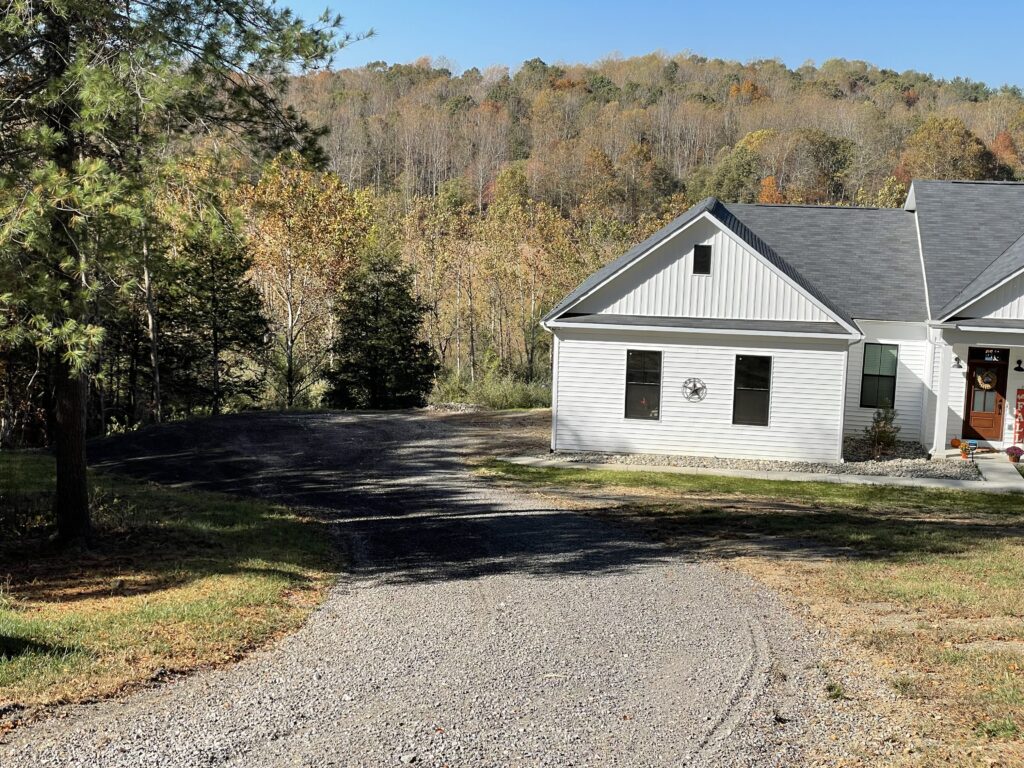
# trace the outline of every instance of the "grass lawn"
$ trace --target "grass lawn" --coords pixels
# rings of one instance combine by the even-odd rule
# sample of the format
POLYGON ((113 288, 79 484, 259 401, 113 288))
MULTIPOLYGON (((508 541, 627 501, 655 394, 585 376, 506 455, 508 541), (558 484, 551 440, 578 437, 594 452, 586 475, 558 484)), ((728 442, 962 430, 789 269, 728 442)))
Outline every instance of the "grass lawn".
POLYGON ((245 652, 299 626, 325 593, 337 564, 328 532, 313 520, 281 506, 215 494, 188 492, 97 473, 91 477, 96 539, 87 551, 59 553, 47 546, 44 525, 52 500, 53 460, 37 453, 0 452, 0 635, 0 713, 37 705, 90 699, 170 673, 235 659, 245 652))
POLYGON ((625 524, 640 525, 671 546, 709 553, 786 593, 816 619, 835 629, 872 663, 872 674, 881 675, 908 713, 922 745, 907 762, 928 765, 1024 765, 1024 497, 926 489, 750 480, 709 476, 527 467, 496 460, 482 464, 483 474, 543 488, 591 489, 621 494, 631 500, 609 513, 625 524))

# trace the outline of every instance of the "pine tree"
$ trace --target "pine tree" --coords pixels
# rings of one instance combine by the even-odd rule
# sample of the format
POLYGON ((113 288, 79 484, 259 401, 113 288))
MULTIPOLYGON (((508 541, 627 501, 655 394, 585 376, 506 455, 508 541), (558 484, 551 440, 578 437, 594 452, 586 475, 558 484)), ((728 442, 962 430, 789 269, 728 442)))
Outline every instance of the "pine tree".
POLYGON ((339 336, 334 346, 335 365, 328 375, 330 387, 326 398, 333 407, 383 409, 422 406, 425 402, 438 367, 435 355, 428 344, 420 339, 426 307, 415 298, 412 291, 412 273, 392 255, 376 254, 347 277, 341 293, 337 313, 339 336))
POLYGON ((183 246, 175 280, 169 284, 164 303, 165 356, 168 362, 166 387, 169 403, 189 413, 199 410, 215 415, 221 413, 227 404, 255 400, 261 381, 260 373, 251 363, 263 355, 267 325, 263 317, 260 296, 248 277, 251 261, 238 234, 238 228, 226 217, 220 225, 195 232, 183 246))
POLYGON ((323 17, 317 26, 309 26, 267 0, 123 0, 25 0, 9 7, 0 21, 0 87, 4 95, 0 149, 0 313, 10 319, 2 330, 6 343, 33 343, 50 360, 51 412, 57 468, 55 508, 59 537, 65 541, 85 539, 90 532, 85 453, 89 369, 105 330, 96 295, 134 270, 134 231, 145 222, 145 201, 138 188, 140 104, 163 117, 163 129, 173 136, 197 130, 234 128, 256 143, 275 151, 311 140, 304 122, 275 97, 291 72, 324 63, 336 46, 340 17, 323 17))

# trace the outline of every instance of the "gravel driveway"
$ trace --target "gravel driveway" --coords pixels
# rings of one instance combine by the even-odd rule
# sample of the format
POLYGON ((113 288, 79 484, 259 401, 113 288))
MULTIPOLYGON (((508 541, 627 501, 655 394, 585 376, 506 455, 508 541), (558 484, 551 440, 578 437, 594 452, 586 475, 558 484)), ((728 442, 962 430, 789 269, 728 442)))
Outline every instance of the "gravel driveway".
POLYGON ((812 635, 784 611, 777 600, 744 577, 664 549, 608 522, 560 508, 558 502, 495 487, 468 474, 460 458, 490 440, 487 430, 449 417, 420 413, 355 415, 240 415, 152 429, 95 446, 93 463, 151 479, 256 495, 314 508, 332 521, 352 567, 301 631, 236 665, 185 677, 119 699, 60 709, 44 721, 16 730, 0 751, 2 766, 383 766, 409 764, 436 766, 789 766, 803 763, 807 746, 826 742, 829 713, 812 635))

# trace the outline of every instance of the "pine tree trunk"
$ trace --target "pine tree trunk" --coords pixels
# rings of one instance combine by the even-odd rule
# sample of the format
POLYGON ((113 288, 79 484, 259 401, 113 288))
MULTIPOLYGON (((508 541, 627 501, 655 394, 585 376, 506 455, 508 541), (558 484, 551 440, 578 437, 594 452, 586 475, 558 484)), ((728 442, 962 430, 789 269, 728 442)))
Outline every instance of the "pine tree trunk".
MULTIPOLYGON (((56 482, 55 512, 59 540, 66 543, 84 539, 90 532, 85 444, 87 409, 87 378, 84 370, 74 371, 58 354, 53 373, 52 434, 56 458, 56 482)), ((75 312, 84 312, 77 301, 81 290, 74 271, 69 271, 62 262, 70 259, 80 271, 83 267, 77 241, 70 234, 73 230, 70 211, 57 207, 50 212, 50 247, 56 278, 64 283, 61 288, 75 312)), ((75 13, 61 14, 51 6, 44 6, 44 46, 47 68, 55 80, 66 73, 74 59, 71 29, 81 21, 75 13)), ((78 150, 77 137, 71 127, 79 106, 57 98, 47 109, 47 124, 57 137, 53 152, 54 165, 70 178, 74 173, 78 150)))
POLYGON ((86 422, 87 380, 84 372, 74 373, 64 362, 58 362, 54 374, 54 405, 56 472, 55 516, 57 523, 59 542, 70 543, 86 539, 91 532, 86 471, 86 422))

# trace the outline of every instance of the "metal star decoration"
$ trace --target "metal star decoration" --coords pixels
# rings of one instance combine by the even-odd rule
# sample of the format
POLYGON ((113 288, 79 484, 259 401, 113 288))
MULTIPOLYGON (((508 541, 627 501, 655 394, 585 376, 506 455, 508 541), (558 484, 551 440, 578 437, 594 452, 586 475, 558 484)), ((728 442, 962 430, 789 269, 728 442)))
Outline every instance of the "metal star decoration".
POLYGON ((707 392, 707 388, 704 382, 698 378, 689 378, 682 383, 682 393, 686 400, 693 402, 698 402, 703 400, 706 396, 707 392))

